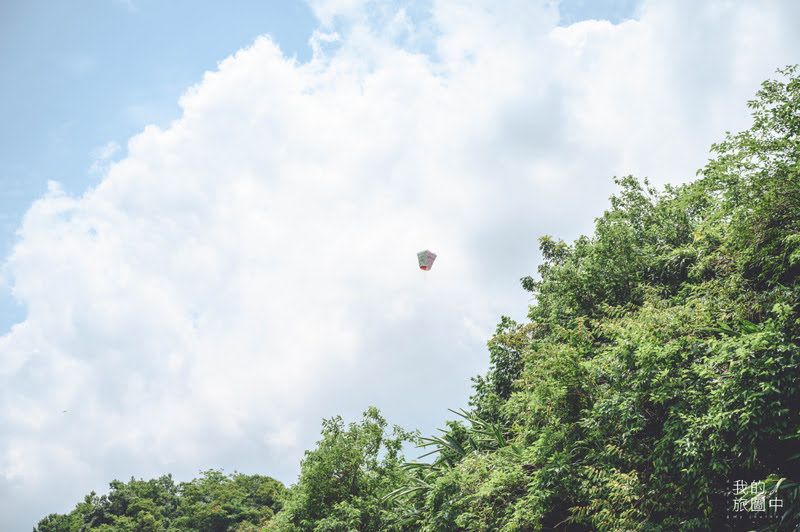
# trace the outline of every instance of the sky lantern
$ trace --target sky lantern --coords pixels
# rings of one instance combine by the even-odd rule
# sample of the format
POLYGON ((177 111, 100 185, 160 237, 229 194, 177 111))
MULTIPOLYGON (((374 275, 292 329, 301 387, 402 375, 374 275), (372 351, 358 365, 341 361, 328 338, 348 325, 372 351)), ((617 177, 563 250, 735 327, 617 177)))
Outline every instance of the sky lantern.
POLYGON ((418 253, 417 255, 420 269, 425 270, 430 270, 437 255, 429 250, 425 250, 418 253))

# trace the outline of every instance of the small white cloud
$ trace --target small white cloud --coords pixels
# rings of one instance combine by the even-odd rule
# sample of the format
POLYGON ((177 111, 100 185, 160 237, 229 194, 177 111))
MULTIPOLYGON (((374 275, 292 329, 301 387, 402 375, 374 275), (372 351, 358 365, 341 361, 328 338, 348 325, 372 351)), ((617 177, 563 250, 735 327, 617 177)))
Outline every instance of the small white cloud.
POLYGON ((63 60, 66 69, 73 75, 77 77, 82 76, 94 68, 96 64, 95 58, 89 55, 80 53, 69 53, 64 56, 63 60))
POLYGON ((108 142, 104 145, 93 149, 90 155, 93 161, 89 170, 93 173, 106 173, 110 167, 113 157, 121 151, 121 146, 114 140, 108 142))
POLYGON ((132 12, 137 12, 138 8, 134 1, 135 0, 112 0, 117 4, 121 5, 127 9, 132 12))

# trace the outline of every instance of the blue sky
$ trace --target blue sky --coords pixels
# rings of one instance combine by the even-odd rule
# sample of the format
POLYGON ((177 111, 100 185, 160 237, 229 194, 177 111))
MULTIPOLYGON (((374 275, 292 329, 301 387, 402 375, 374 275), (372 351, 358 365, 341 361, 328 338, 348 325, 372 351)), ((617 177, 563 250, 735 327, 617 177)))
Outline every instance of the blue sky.
MULTIPOLYGON (((259 35, 270 33, 286 54, 304 62, 310 55, 308 39, 316 23, 311 11, 304 2, 271 0, 230 2, 222 10, 217 2, 134 0, 84 0, 77 2, 33 0, 22 2, 4 2, 0 8, 0 65, 4 81, 0 86, 0 173, 0 255, 7 256, 14 241, 14 234, 28 206, 47 190, 47 180, 58 180, 70 194, 82 194, 86 188, 97 184, 102 177, 91 169, 94 151, 112 141, 124 147, 127 140, 150 123, 164 126, 181 115, 177 97, 225 57, 250 44, 259 35)), ((16 304, 6 288, 0 295, 0 329, 5 331, 24 316, 24 308, 16 304)))
POLYGON ((0 308, 0 515, 9 516, 13 531, 28 529, 49 512, 67 512, 90 491, 104 492, 112 478, 152 478, 168 472, 185 481, 208 467, 271 475, 289 484, 296 478, 303 450, 314 446, 322 417, 356 418, 369 405, 379 406, 390 422, 430 433, 470 397, 470 377, 487 370, 486 342, 502 314, 523 320, 530 300, 518 280, 537 271, 537 239, 545 233, 569 240, 591 231, 593 221, 608 205, 615 175, 647 176, 657 185, 687 183, 707 160, 709 144, 750 124, 746 102, 776 68, 798 61, 800 38, 791 22, 800 18, 797 2, 651 1, 406 1, 335 0, 231 2, 87 0, 79 2, 4 2, 0 8, 0 253, 3 262, 0 308), (427 247, 439 255, 430 273, 416 268, 416 252, 427 247))

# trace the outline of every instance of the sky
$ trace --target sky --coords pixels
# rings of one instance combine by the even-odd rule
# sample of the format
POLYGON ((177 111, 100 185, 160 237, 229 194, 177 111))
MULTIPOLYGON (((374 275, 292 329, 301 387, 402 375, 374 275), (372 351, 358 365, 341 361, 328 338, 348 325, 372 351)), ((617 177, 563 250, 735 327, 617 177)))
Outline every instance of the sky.
POLYGON ((590 231, 616 189, 612 176, 648 177, 655 185, 689 183, 708 160, 710 144, 751 125, 746 102, 776 69, 800 61, 799 4, 793 0, 746 1, 410 0, 401 2, 348 0, 198 2, 185 0, 35 0, 0 3, 0 411, 0 514, 4 530, 29 530, 49 512, 67 513, 91 491, 106 493, 111 479, 154 478, 167 473, 186 481, 211 468, 270 475, 289 485, 296 480, 304 450, 314 448, 323 417, 355 421, 368 406, 377 406, 390 423, 431 434, 469 400, 470 378, 488 370, 486 343, 503 314, 522 321, 532 300, 518 282, 540 264, 537 239, 545 234, 570 241, 590 231), (418 270, 415 253, 427 248, 439 255, 431 271, 418 270))

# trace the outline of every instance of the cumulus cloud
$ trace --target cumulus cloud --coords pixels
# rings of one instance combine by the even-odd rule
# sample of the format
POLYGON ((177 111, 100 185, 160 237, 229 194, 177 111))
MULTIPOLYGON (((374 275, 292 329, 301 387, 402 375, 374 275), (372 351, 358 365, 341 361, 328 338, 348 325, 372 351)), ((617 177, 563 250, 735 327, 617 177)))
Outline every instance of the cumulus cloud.
POLYGON ((656 183, 689 181, 723 131, 747 127, 745 101, 775 68, 791 62, 800 48, 792 23, 800 14, 792 1, 753 5, 722 2, 645 2, 638 19, 622 22, 586 21, 559 28, 557 10, 547 2, 440 2, 395 6, 359 0, 313 1, 321 26, 311 39, 314 55, 306 64, 287 59, 267 36, 223 61, 181 97, 182 116, 164 129, 151 125, 129 141, 125 158, 110 163, 119 146, 110 144, 96 154, 103 182, 79 197, 69 197, 55 181, 27 213, 4 269, 15 297, 27 307, 27 317, 0 338, 0 501, 0 510, 27 527, 50 511, 66 511, 90 489, 103 491, 110 479, 173 473, 187 479, 208 466, 262 473, 293 481, 303 449, 312 447, 321 417, 342 413, 351 418, 368 405, 379 405, 393 422, 430 431, 446 417, 446 408, 466 404, 471 376, 486 369, 485 343, 501 313, 522 318, 528 299, 517 279, 535 271, 538 237, 545 233, 570 238, 591 229, 592 218, 605 209, 614 174, 650 175, 656 183), (440 255, 430 273, 416 269, 416 252, 427 247, 440 255))

